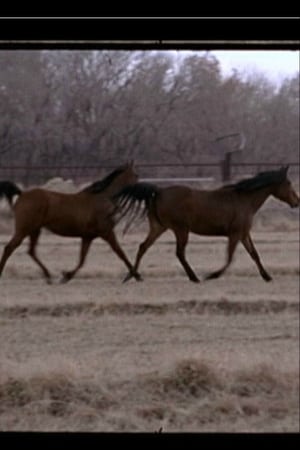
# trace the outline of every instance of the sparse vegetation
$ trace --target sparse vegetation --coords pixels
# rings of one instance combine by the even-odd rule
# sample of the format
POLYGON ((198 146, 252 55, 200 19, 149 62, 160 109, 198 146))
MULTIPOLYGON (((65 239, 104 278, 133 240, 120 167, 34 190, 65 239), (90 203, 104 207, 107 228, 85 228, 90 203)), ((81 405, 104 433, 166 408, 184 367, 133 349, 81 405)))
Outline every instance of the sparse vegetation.
POLYGON ((270 430, 278 428, 282 430, 280 422, 297 415, 297 396, 299 396, 299 379, 296 373, 286 373, 268 365, 244 368, 243 372, 218 370, 212 365, 200 360, 190 359, 180 361, 165 373, 145 374, 141 377, 113 382, 107 380, 97 381, 84 381, 73 373, 73 377, 62 372, 32 373, 19 377, 16 372, 0 382, 1 420, 1 431, 11 429, 9 425, 10 417, 14 414, 14 429, 30 429, 33 424, 34 429, 51 429, 58 427, 67 430, 144 431, 155 431, 156 428, 163 427, 164 431, 200 431, 211 430, 213 425, 220 431, 235 430, 243 420, 243 430, 251 431, 267 422, 270 430), (29 415, 27 423, 24 423, 24 415, 29 415))

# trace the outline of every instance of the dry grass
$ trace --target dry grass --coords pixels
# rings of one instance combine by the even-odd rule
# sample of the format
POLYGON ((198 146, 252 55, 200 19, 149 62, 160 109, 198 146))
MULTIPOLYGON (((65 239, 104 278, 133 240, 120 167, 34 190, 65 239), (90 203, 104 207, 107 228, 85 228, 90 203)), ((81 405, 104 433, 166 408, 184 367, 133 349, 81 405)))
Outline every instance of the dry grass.
POLYGON ((17 373, 16 369, 0 379, 0 404, 1 430, 52 430, 56 429, 94 431, 154 431, 161 428, 165 431, 209 431, 218 429, 218 431, 241 431, 240 427, 243 422, 243 431, 263 430, 268 431, 276 430, 281 431, 296 430, 299 392, 299 378, 297 373, 286 373, 276 368, 265 365, 245 368, 241 371, 221 371, 205 361, 194 359, 180 361, 164 373, 158 372, 145 374, 136 378, 114 382, 107 380, 86 380, 77 373, 72 375, 62 370, 32 371, 17 373), (24 418, 29 416, 25 424, 24 418), (288 417, 290 425, 286 422, 288 417))
POLYGON ((56 317, 68 317, 76 315, 87 314, 94 316, 101 316, 107 314, 112 314, 118 316, 131 316, 147 314, 156 315, 167 315, 174 312, 194 314, 222 314, 227 315, 248 314, 259 314, 280 313, 286 311, 299 312, 299 302, 288 302, 284 300, 279 301, 273 300, 243 301, 229 301, 221 298, 217 301, 208 299, 199 301, 195 300, 181 301, 156 304, 146 303, 122 303, 98 304, 94 302, 81 302, 53 305, 29 304, 25 306, 20 305, 0 307, 0 316, 3 318, 23 318, 35 316, 56 317))

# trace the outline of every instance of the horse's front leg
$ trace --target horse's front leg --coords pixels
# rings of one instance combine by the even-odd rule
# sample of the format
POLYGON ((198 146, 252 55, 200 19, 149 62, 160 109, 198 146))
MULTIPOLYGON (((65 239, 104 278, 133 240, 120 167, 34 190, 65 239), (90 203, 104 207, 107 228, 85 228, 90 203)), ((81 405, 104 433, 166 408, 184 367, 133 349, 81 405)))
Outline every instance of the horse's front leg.
POLYGON ((108 242, 112 249, 119 257, 125 264, 129 270, 130 279, 132 277, 133 277, 138 281, 142 281, 142 277, 141 276, 137 271, 135 267, 131 264, 126 255, 120 246, 114 233, 113 230, 107 235, 101 237, 108 242))
POLYGON ((258 253, 251 238, 250 233, 248 233, 241 241, 249 254, 256 264, 263 279, 268 282, 272 280, 272 278, 263 266, 258 253))
POLYGON ((187 261, 185 255, 185 250, 188 240, 188 231, 184 229, 176 229, 174 231, 176 238, 176 255, 183 267, 190 280, 191 281, 196 282, 196 283, 200 281, 191 267, 187 261))

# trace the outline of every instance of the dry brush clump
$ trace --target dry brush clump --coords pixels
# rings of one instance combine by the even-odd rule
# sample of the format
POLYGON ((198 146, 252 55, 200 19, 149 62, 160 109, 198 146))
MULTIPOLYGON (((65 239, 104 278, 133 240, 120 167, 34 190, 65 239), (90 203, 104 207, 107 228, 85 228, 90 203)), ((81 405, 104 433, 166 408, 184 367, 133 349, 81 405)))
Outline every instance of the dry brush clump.
POLYGON ((265 365, 260 365, 237 371, 220 370, 211 363, 191 359, 181 361, 164 376, 152 376, 144 381, 144 389, 151 393, 156 402, 156 406, 150 405, 139 409, 138 413, 150 420, 165 423, 164 427, 170 430, 207 431, 228 431, 239 431, 238 422, 243 422, 242 429, 250 431, 265 431, 256 423, 266 421, 269 425, 268 431, 280 429, 280 424, 276 420, 286 418, 292 413, 295 425, 299 416, 299 379, 296 373, 284 373, 276 368, 265 365), (162 401, 159 405, 158 398, 162 401))
MULTIPOLYGON (((0 416, 7 417, 9 411, 16 415, 26 415, 28 419, 25 423, 21 419, 16 423, 22 423, 21 429, 31 429, 31 424, 30 416, 40 416, 46 418, 46 423, 54 418, 61 418, 65 420, 67 417, 78 416, 87 419, 101 413, 102 410, 106 410, 115 402, 110 394, 102 390, 101 386, 81 379, 59 371, 51 371, 51 368, 48 374, 44 371, 30 374, 22 378, 17 374, 2 378, 0 385, 0 416)), ((0 430, 5 431, 4 421, 0 421, 1 425, 0 430)), ((41 429, 38 424, 37 429, 41 429)))
POLYGON ((214 369, 211 366, 204 362, 191 359, 192 360, 186 360, 179 362, 173 371, 162 379, 163 391, 169 395, 170 394, 174 393, 186 395, 199 396, 204 393, 211 392, 215 389, 220 389, 222 386, 221 380, 214 369))
POLYGON ((93 431, 154 431, 161 428, 165 431, 242 431, 278 431, 298 431, 297 418, 299 414, 299 379, 297 373, 285 373, 278 368, 267 365, 252 366, 232 371, 223 369, 214 363, 196 359, 181 360, 163 373, 159 371, 137 376, 128 380, 117 379, 113 381, 99 377, 88 377, 80 372, 48 367, 45 363, 42 370, 36 367, 30 371, 29 365, 26 371, 10 370, 0 375, 0 417, 1 431, 25 429, 45 430, 54 429, 68 431, 84 430, 93 431))
POLYGON ((21 364, 2 361, 0 368, 0 431, 19 430, 60 431, 154 431, 162 428, 162 431, 299 431, 299 374, 295 372, 286 372, 281 368, 270 364, 246 365, 233 369, 221 366, 219 361, 192 358, 179 360, 163 371, 156 370, 127 379, 118 378, 108 379, 106 373, 93 374, 77 365, 53 358, 46 359, 42 365, 40 360, 31 361, 21 364))

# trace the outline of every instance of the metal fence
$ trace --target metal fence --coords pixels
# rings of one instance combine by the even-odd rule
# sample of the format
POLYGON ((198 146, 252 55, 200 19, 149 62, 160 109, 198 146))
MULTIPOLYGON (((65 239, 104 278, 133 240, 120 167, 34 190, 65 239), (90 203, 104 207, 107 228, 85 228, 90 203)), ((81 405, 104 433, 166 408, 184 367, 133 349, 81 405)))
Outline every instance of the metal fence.
MULTIPOLYGON (((136 168, 139 175, 142 179, 162 181, 173 180, 193 180, 206 179, 225 182, 252 175, 262 171, 276 169, 283 165, 279 163, 256 162, 252 163, 231 163, 229 167, 225 165, 224 160, 219 163, 204 163, 180 164, 176 163, 172 164, 136 164, 136 168)), ((0 180, 6 179, 22 183, 26 186, 42 184, 51 179, 57 177, 65 179, 70 179, 79 184, 93 179, 101 178, 116 167, 116 165, 74 166, 1 166, 0 164, 0 180)), ((292 178, 299 178, 299 163, 291 162, 289 173, 292 178)))

